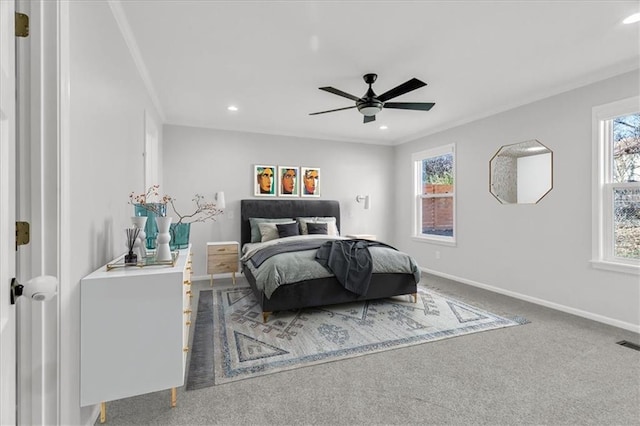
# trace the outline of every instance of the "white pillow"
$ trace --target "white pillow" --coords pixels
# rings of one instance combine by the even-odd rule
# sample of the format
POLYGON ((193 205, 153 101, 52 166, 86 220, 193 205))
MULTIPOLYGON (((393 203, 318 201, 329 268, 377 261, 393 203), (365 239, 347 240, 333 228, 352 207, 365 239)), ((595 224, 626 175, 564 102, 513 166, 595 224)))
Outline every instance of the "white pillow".
POLYGON ((308 235, 307 222, 318 223, 327 223, 327 235, 332 236, 338 236, 339 232, 337 228, 336 219, 335 217, 297 217, 296 220, 298 221, 300 228, 300 235, 308 235))
MULTIPOLYGON (((279 237, 279 233, 277 228, 276 223, 259 223, 258 226, 259 226, 261 237, 262 235, 261 241, 264 242, 280 238, 279 237)), ((283 222, 287 224, 297 223, 293 221, 288 222, 283 222)), ((283 224, 282 222, 277 224, 283 224)))

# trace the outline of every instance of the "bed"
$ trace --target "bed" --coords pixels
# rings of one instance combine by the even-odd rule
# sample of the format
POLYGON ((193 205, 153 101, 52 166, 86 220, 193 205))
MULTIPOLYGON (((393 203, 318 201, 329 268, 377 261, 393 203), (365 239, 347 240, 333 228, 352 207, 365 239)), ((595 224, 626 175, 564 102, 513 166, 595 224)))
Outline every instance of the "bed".
MULTIPOLYGON (((335 218, 336 229, 340 230, 340 203, 333 200, 262 200, 248 199, 241 201, 241 224, 242 270, 260 304, 263 315, 263 321, 267 322, 269 315, 274 312, 389 297, 403 295, 409 295, 415 302, 417 298, 417 284, 420 279, 420 273, 412 258, 404 253, 394 250, 393 256, 407 256, 405 261, 409 264, 400 271, 373 272, 365 294, 359 294, 349 291, 329 272, 291 282, 281 282, 268 292, 265 288, 265 283, 256 280, 261 274, 246 256, 247 251, 251 249, 255 252, 258 244, 252 243, 252 222, 257 218, 273 219, 280 218, 335 218)), ((278 259, 286 254, 276 254, 266 262, 270 268, 278 269, 278 259)), ((314 262, 309 261, 299 268, 305 270, 318 269, 314 262)), ((384 247, 372 247, 371 254, 384 251, 384 247)), ((314 250, 292 254, 306 256, 314 250)), ((298 238, 289 236, 286 240, 298 238)), ((316 238, 326 237, 318 235, 316 238)), ((284 239, 275 243, 282 243, 284 239)), ((253 237, 255 243, 255 233, 253 237)))

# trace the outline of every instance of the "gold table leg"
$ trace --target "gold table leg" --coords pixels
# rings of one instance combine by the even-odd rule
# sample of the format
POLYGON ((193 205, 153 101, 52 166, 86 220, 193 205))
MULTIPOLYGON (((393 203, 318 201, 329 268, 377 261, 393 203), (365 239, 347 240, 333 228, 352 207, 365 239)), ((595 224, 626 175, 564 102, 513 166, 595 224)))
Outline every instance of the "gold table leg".
POLYGON ((171 408, 175 408, 177 404, 177 395, 176 388, 171 388, 171 408))
POLYGON ((101 402, 100 405, 100 422, 101 424, 106 422, 106 404, 105 402, 101 402))
POLYGON ((232 272, 232 280, 234 285, 236 285, 236 281, 235 272, 232 272))
POLYGON ((210 286, 213 287, 213 274, 211 274, 210 277, 210 286))

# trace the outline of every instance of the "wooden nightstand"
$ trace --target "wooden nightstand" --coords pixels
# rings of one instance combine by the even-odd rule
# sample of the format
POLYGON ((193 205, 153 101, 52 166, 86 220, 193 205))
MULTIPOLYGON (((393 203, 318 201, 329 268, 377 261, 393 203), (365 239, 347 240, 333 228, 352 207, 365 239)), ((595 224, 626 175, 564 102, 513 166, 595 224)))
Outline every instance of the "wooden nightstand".
POLYGON ((372 240, 376 240, 376 235, 370 234, 349 234, 345 235, 347 238, 360 239, 372 240))
POLYGON ((224 242, 207 242, 207 273, 211 275, 211 286, 213 286, 213 274, 220 273, 226 273, 231 272, 234 286, 236 284, 235 273, 238 272, 239 256, 239 246, 238 242, 232 241, 228 241, 224 242))

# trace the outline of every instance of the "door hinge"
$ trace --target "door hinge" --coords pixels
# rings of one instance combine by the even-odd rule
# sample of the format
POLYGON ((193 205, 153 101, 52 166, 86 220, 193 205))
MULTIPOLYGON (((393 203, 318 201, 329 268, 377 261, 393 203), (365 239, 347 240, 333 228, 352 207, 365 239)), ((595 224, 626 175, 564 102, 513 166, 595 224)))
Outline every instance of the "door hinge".
POLYGON ((18 248, 18 246, 28 244, 30 240, 30 227, 29 222, 25 222, 17 221, 16 224, 16 251, 18 248))
POLYGON ((15 37, 28 37, 29 33, 29 16, 23 13, 15 12, 15 37))

